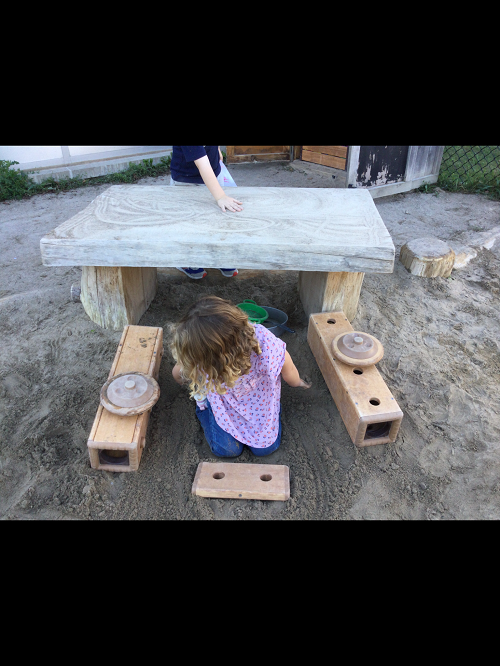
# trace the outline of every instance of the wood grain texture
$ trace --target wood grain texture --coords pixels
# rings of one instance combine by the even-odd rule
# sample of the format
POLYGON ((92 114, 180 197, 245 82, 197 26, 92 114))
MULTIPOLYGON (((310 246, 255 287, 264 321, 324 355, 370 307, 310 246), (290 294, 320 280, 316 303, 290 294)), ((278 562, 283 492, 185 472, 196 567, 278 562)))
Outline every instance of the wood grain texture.
POLYGON ((422 277, 449 277, 455 264, 455 252, 448 244, 434 237, 428 237, 426 238, 414 239, 404 244, 400 251, 400 261, 411 274, 422 277))
POLYGON ((347 159, 347 146, 303 146, 302 149, 307 151, 335 156, 340 158, 347 159))
MULTIPOLYGON (((145 444, 145 437, 151 409, 138 415, 120 416, 109 412, 99 405, 87 443, 91 467, 97 469, 118 472, 137 471, 145 444), (102 464, 99 459, 99 450, 123 450, 129 452, 129 466, 116 466, 109 464, 102 464)), ((124 329, 108 376, 108 380, 117 375, 135 371, 150 375, 158 380, 160 364, 163 354, 163 331, 162 327, 130 326, 126 325, 124 329)))
POLYGON ((290 146, 234 146, 233 156, 240 155, 257 155, 268 154, 283 153, 289 150, 290 146))
POLYGON ((246 499, 275 500, 285 501, 290 498, 289 467, 285 465, 231 463, 216 462, 218 463, 201 462, 198 466, 193 483, 192 490, 193 494, 205 497, 246 499))
POLYGON ((298 287, 301 300, 305 312, 308 316, 313 313, 337 310, 342 310, 350 322, 354 319, 357 313, 360 292, 364 276, 364 272, 336 272, 328 273, 316 271, 300 271, 299 276, 298 287))
POLYGON ((92 321, 102 327, 117 330, 122 330, 124 326, 137 324, 156 294, 157 279, 156 268, 148 267, 120 267, 98 266, 82 266, 81 290, 80 299, 86 312, 92 321))
POLYGON ((277 160, 289 160, 291 153, 291 146, 226 146, 226 159, 228 164, 240 162, 262 161, 277 160))
POLYGON ((439 174, 439 169, 444 149, 444 146, 410 146, 408 152, 404 181, 410 181, 430 175, 435 175, 439 174))
POLYGON ((335 358, 332 351, 332 341, 340 334, 354 331, 343 312, 330 312, 310 315, 307 340, 348 432, 355 446, 366 446, 394 442, 403 417, 403 413, 383 379, 375 365, 361 368, 344 364, 335 358), (382 437, 371 437, 368 428, 373 425, 387 423, 387 433, 382 437), (379 404, 371 404, 374 400, 379 404))
POLYGON ((113 266, 157 267, 190 265, 193 255, 204 268, 234 265, 242 269, 269 269, 389 273, 393 270, 395 250, 391 237, 380 216, 369 192, 361 189, 250 187, 238 187, 238 197, 243 203, 243 212, 223 214, 206 188, 175 188, 167 186, 115 185, 99 195, 89 206, 42 238, 40 245, 44 265, 113 266))
POLYGON ((329 167, 336 168, 344 170, 346 169, 346 160, 335 156, 316 152, 309 151, 303 148, 302 153, 302 160, 329 167))
POLYGON ((232 157, 230 161, 228 159, 228 163, 268 161, 285 161, 290 159, 290 152, 283 152, 281 153, 258 154, 252 155, 236 155, 232 157))

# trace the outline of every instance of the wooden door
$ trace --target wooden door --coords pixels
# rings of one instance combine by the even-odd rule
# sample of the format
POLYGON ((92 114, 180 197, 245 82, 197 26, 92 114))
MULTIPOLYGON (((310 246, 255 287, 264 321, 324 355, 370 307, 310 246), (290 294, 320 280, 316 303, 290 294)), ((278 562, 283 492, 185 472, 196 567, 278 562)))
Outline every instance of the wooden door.
POLYGON ((226 146, 226 158, 228 164, 240 162, 246 162, 276 160, 290 160, 290 146, 226 146))
POLYGON ((347 152, 348 146, 302 146, 301 155, 300 159, 306 161, 325 166, 346 170, 347 152))

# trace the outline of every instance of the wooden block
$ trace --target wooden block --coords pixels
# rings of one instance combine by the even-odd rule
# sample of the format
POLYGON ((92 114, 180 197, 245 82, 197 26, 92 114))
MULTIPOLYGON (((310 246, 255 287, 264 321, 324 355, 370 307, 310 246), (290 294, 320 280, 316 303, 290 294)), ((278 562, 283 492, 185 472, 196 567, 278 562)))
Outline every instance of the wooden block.
POLYGON ((448 244, 434 237, 426 237, 412 240, 403 245, 400 252, 400 260, 408 271, 412 274, 423 277, 449 277, 455 264, 455 252, 448 244))
POLYGON ((307 340, 348 432, 354 444, 359 447, 394 442, 396 438, 403 416, 402 412, 375 365, 362 368, 345 364, 335 358, 332 352, 332 342, 337 335, 354 330, 350 324, 344 312, 313 313, 309 319, 307 340))
POLYGON ((88 316, 101 327, 114 330, 120 330, 127 324, 136 325, 154 298, 157 286, 157 269, 152 267, 137 267, 83 266, 82 271, 80 299, 88 316))
POLYGON ((338 310, 344 312, 350 322, 354 319, 357 313, 360 292, 364 276, 364 272, 338 272, 300 271, 299 276, 298 287, 301 300, 306 316, 318 312, 338 310))
MULTIPOLYGON (((139 415, 121 416, 113 414, 99 405, 88 440, 88 445, 91 468, 117 472, 137 471, 145 445, 145 438, 151 409, 139 415)), ((158 380, 159 371, 163 350, 163 329, 159 327, 151 327, 127 325, 124 329, 108 378, 109 379, 119 374, 136 371, 148 374, 158 380)))
POLYGON ((203 462, 198 465, 192 488, 192 493, 203 497, 248 499, 275 500, 285 501, 290 498, 289 470, 288 466, 281 465, 231 463, 215 463, 203 462))

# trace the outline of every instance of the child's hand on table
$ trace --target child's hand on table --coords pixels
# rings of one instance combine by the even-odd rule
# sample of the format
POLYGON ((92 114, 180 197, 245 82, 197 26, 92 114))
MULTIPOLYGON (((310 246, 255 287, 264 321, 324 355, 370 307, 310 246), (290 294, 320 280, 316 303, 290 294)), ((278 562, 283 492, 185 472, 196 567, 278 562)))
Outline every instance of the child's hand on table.
POLYGON ((242 210, 241 204, 242 202, 235 199, 225 194, 217 200, 217 203, 223 212, 226 212, 226 210, 233 212, 237 212, 242 210))

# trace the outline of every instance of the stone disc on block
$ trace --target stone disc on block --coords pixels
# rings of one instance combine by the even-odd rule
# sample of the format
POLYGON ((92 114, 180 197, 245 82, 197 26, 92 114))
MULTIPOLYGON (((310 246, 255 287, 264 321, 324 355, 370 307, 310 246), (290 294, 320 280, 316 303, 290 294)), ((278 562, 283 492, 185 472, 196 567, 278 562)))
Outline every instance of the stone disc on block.
POLYGON ((356 365, 362 367, 373 365, 382 359, 384 352, 382 344, 374 337, 366 333, 355 331, 343 333, 335 337, 332 342, 332 351, 334 356, 339 360, 349 365, 356 365))
POLYGON ((160 393, 159 385, 153 377, 139 372, 131 372, 117 375, 108 380, 101 390, 100 397, 100 401, 104 408, 114 414, 126 416, 140 414, 150 409, 158 400, 160 393))

